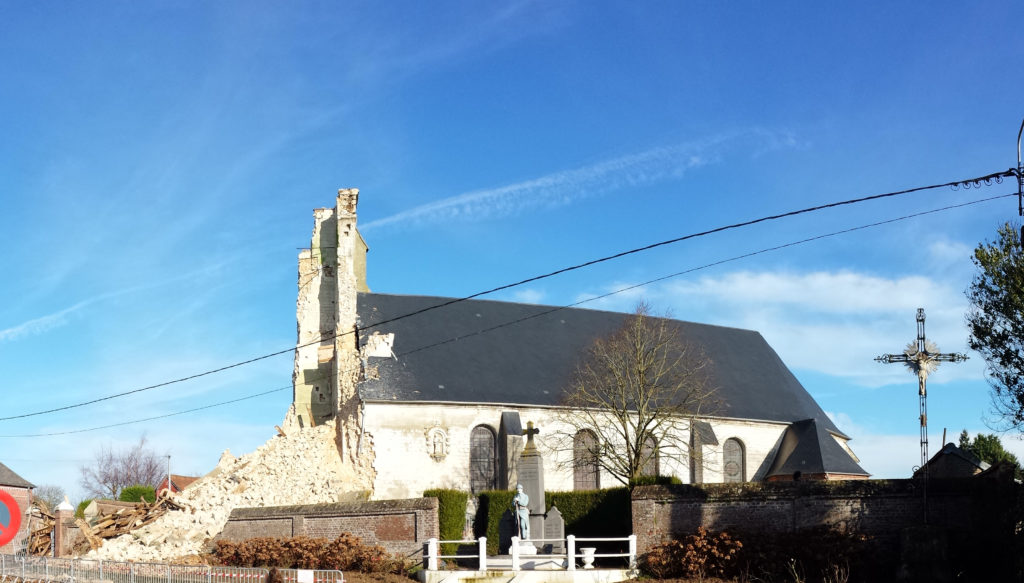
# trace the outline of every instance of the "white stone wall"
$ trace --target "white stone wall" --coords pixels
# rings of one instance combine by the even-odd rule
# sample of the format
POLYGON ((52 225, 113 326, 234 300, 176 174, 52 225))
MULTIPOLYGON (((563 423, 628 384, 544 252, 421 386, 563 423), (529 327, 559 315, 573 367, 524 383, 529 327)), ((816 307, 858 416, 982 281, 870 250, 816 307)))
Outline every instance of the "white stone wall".
MULTIPOLYGON (((477 404, 448 404, 373 402, 366 405, 364 418, 365 430, 373 439, 375 453, 374 468, 376 474, 373 497, 379 499, 419 497, 425 489, 444 487, 466 490, 469 486, 470 434, 475 426, 487 425, 500 440, 499 425, 502 411, 518 411, 523 425, 531 421, 541 430, 535 440, 544 458, 546 490, 572 490, 571 451, 558 447, 556 434, 569 431, 571 427, 559 421, 556 409, 477 404), (428 434, 439 428, 447 437, 447 454, 437 459, 428 434)), ((787 424, 735 420, 709 419, 720 444, 730 437, 739 439, 744 445, 747 480, 761 480, 772 459, 787 424)), ((720 446, 703 446, 704 464, 704 482, 722 482, 722 451, 720 446)), ((685 483, 689 482, 688 460, 673 461, 662 457, 660 467, 662 475, 675 475, 685 483)), ((601 487, 611 487, 620 485, 610 474, 601 473, 601 487)), ((689 441, 685 431, 681 438, 689 441)))
POLYGON ((723 466, 724 458, 722 449, 726 440, 730 438, 738 439, 744 445, 745 463, 745 481, 761 481, 771 465, 780 442, 788 424, 734 420, 716 420, 710 422, 719 443, 715 446, 703 446, 704 472, 704 483, 723 482, 723 466))

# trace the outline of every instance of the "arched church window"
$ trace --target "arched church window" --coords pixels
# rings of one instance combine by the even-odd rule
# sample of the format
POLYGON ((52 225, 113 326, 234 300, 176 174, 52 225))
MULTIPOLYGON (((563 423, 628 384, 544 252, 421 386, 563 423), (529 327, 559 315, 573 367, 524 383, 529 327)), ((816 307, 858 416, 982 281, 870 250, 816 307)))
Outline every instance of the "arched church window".
POLYGON ((576 433, 573 439, 574 473, 574 490, 594 490, 600 488, 598 458, 599 452, 597 438, 593 431, 585 429, 576 433))
POLYGON ((741 441, 735 438, 729 438, 724 442, 723 449, 723 481, 727 483, 734 482, 743 482, 746 480, 745 471, 745 449, 741 441))
POLYGON ((471 435, 469 468, 470 472, 470 486, 473 493, 485 490, 491 490, 496 488, 496 441, 494 432, 488 427, 484 425, 479 425, 472 430, 471 435))
POLYGON ((657 443, 653 436, 648 436, 645 441, 640 453, 640 461, 642 465, 641 475, 648 476, 655 476, 659 475, 659 456, 657 447, 657 443))

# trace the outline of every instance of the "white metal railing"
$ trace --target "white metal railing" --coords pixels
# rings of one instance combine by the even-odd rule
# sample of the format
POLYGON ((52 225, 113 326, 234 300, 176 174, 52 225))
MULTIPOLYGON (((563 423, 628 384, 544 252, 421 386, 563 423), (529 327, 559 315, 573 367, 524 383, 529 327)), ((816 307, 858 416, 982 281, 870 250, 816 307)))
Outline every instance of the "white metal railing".
MULTIPOLYGON (((632 570, 636 569, 637 544, 635 535, 617 538, 577 538, 573 535, 569 535, 564 539, 529 539, 529 543, 565 543, 565 553, 553 553, 527 556, 547 559, 565 559, 563 568, 570 571, 576 570, 576 559, 584 559, 584 568, 592 568, 593 558, 609 558, 622 557, 627 559, 628 568, 632 570), (577 547, 580 542, 589 543, 628 542, 628 551, 623 553, 596 553, 592 547, 577 547)), ((438 570, 442 559, 472 559, 473 555, 462 554, 452 555, 440 555, 440 545, 445 544, 470 544, 477 543, 477 557, 478 570, 482 571, 487 570, 488 560, 486 549, 486 536, 475 540, 442 540, 430 538, 424 546, 424 558, 425 568, 430 571, 438 570)), ((520 537, 511 537, 511 567, 514 572, 522 569, 523 557, 520 553, 520 537)))
MULTIPOLYGON (((31 557, 0 554, 0 583, 13 579, 66 583, 264 583, 268 580, 269 569, 199 565, 181 565, 40 557, 31 557)), ((278 569, 285 583, 344 583, 343 572, 336 570, 318 570, 278 569)))
POLYGON ((444 555, 440 554, 440 544, 469 544, 478 543, 478 549, 477 555, 478 561, 478 570, 483 571, 487 570, 487 566, 486 537, 479 537, 479 539, 455 540, 450 540, 440 541, 435 538, 428 539, 425 550, 427 570, 435 571, 439 569, 440 560, 445 559, 467 559, 470 555, 444 555))

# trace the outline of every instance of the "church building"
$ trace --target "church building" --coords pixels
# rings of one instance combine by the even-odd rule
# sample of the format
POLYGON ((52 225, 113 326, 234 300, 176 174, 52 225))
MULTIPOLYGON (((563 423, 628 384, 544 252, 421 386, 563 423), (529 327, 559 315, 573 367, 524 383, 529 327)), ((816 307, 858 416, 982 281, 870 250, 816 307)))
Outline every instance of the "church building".
MULTIPOLYGON (((586 448, 555 447, 552 436, 565 431, 563 397, 579 362, 593 342, 618 330, 630 314, 485 300, 372 293, 366 283, 368 246, 356 228, 357 189, 339 190, 335 208, 316 209, 311 247, 300 252, 297 308, 298 340, 293 374, 294 392, 289 421, 304 427, 333 423, 337 429, 335 444, 344 463, 350 465, 359 487, 375 499, 418 498, 428 488, 455 488, 470 491, 515 487, 517 460, 528 423, 540 429, 535 439, 544 459, 547 490, 589 489, 622 485, 587 459, 572 459, 586 448)), ((848 444, 850 438, 838 429, 757 331, 671 320, 681 337, 700 346, 708 357, 708 379, 715 386, 718 405, 713 413, 686 420, 676 442, 686 444, 686 455, 654 460, 651 472, 679 478, 683 483, 855 479, 868 478, 848 444)), ((569 439, 585 445, 602 428, 577 430, 569 439)))

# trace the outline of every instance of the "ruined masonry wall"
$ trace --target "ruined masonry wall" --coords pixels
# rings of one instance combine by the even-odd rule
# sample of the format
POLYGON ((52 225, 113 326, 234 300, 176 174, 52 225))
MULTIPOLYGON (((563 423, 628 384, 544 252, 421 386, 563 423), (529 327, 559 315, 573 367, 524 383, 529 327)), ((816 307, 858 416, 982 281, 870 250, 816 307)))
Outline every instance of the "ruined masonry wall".
POLYGON ((297 343, 293 374, 293 400, 300 425, 307 427, 316 425, 334 417, 336 410, 334 336, 337 329, 337 228, 333 209, 317 209, 314 213, 314 227, 310 248, 300 252, 298 263, 298 289, 296 309, 297 343), (326 339, 318 343, 317 339, 326 339))

